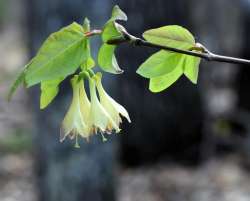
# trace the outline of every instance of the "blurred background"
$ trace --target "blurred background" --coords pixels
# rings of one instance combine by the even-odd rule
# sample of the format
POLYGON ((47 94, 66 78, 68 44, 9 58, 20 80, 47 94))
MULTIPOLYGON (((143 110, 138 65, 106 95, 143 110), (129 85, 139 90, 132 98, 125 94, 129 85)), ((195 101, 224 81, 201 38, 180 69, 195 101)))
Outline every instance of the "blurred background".
MULTIPOLYGON (((209 201, 213 200, 226 201, 250 201, 250 195, 250 67, 203 61, 200 68, 199 83, 195 86, 184 77, 167 90, 158 94, 149 93, 147 81, 135 73, 138 66, 154 51, 148 48, 134 47, 123 45, 118 48, 117 55, 120 66, 125 70, 124 74, 119 76, 106 75, 104 84, 110 94, 128 109, 132 120, 132 124, 124 123, 122 134, 112 135, 107 142, 103 143, 100 136, 94 137, 90 143, 81 142, 81 149, 73 149, 74 143, 69 141, 60 144, 58 140, 60 125, 71 100, 71 90, 67 79, 62 85, 55 101, 45 110, 39 111, 39 87, 35 87, 30 90, 19 89, 10 103, 6 102, 5 96, 12 81, 16 75, 34 54, 49 34, 74 21, 81 23, 86 15, 91 21, 93 28, 100 28, 109 17, 113 6, 117 4, 127 13, 129 20, 124 24, 130 33, 139 36, 147 29, 173 24, 177 24, 188 28, 195 36, 197 41, 203 44, 210 50, 216 53, 250 59, 250 0, 188 0, 157 0, 151 1, 143 0, 25 0, 0 0, 0 162, 0 201, 7 201, 123 201, 209 201)), ((92 39, 93 55, 97 55, 100 40, 92 39)))

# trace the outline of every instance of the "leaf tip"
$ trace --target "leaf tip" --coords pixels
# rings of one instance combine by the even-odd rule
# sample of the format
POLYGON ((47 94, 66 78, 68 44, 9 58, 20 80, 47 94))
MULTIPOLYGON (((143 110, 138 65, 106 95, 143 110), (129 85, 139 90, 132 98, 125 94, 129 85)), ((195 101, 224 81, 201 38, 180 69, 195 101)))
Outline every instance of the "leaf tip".
POLYGON ((154 87, 150 85, 149 84, 149 88, 150 92, 154 93, 158 93, 164 90, 165 89, 160 89, 159 91, 159 89, 154 87))
POLYGON ((83 23, 83 28, 85 32, 91 31, 90 30, 90 20, 86 17, 85 16, 83 23))
POLYGON ((47 102, 43 101, 42 96, 40 98, 40 110, 44 110, 49 104, 49 102, 45 103, 47 102))
POLYGON ((111 19, 115 21, 116 20, 120 20, 127 21, 128 17, 127 19, 127 16, 123 10, 122 11, 118 5, 115 5, 112 10, 112 15, 111 19))
POLYGON ((123 71, 125 70, 120 69, 116 70, 116 72, 117 74, 121 74, 125 72, 123 71))
POLYGON ((89 24, 90 22, 90 21, 86 16, 84 19, 84 23, 89 24))
POLYGON ((192 83, 196 85, 197 85, 198 81, 199 80, 191 80, 192 83))

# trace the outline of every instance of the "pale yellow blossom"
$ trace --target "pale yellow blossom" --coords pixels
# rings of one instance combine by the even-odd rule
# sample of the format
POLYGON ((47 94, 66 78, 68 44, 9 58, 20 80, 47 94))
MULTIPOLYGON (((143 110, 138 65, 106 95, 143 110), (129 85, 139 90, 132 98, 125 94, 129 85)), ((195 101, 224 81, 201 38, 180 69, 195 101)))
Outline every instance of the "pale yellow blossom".
POLYGON ((82 81, 79 82, 78 77, 79 76, 73 76, 75 77, 71 79, 71 83, 73 91, 73 96, 71 104, 67 113, 66 114, 62 124, 60 136, 60 141, 63 142, 68 135, 71 139, 77 138, 79 134, 82 138, 88 138, 89 136, 87 121, 88 110, 86 109, 86 113, 82 112, 81 108, 82 109, 87 107, 85 103, 83 108, 83 106, 82 101, 83 103, 87 102, 86 97, 82 96, 83 93, 84 95, 84 90, 82 81))
POLYGON ((122 121, 121 116, 125 117, 128 121, 129 122, 131 122, 129 115, 125 108, 114 100, 114 99, 110 97, 104 89, 102 85, 101 78, 102 80, 102 75, 103 74, 99 73, 95 75, 96 79, 96 84, 100 98, 100 103, 109 114, 115 123, 115 124, 119 126, 122 121))
POLYGON ((100 103, 97 96, 96 91, 96 89, 95 80, 90 78, 89 80, 90 94, 91 103, 89 120, 90 126, 90 133, 96 133, 99 131, 101 134, 106 133, 111 133, 114 129, 114 131, 119 132, 119 127, 114 121, 109 114, 103 107, 100 103))

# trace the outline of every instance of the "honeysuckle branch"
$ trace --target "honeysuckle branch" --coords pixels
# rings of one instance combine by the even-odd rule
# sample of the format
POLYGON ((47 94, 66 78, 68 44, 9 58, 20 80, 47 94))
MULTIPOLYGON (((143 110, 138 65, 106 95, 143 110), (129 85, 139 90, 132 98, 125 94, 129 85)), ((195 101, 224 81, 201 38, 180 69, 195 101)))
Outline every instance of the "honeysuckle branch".
POLYGON ((164 51, 160 51, 153 55, 148 59, 138 68, 137 73, 146 78, 150 79, 149 89, 153 92, 159 92, 164 90, 174 83, 178 78, 184 74, 192 83, 197 83, 200 58, 210 61, 224 62, 250 65, 250 60, 243 59, 214 54, 201 44, 195 42, 194 36, 186 29, 177 25, 171 25, 145 31, 143 36, 146 40, 132 35, 121 25, 117 23, 118 20, 127 21, 127 16, 118 6, 114 6, 111 17, 105 24, 102 30, 98 29, 90 30, 90 21, 86 17, 82 25, 74 22, 69 25, 50 35, 42 45, 37 54, 25 67, 15 80, 10 89, 8 96, 9 100, 20 84, 24 83, 27 88, 39 84, 41 85, 40 108, 45 109, 54 99, 58 93, 60 84, 66 77, 70 76, 77 71, 70 81, 72 86, 73 94, 71 103, 62 123, 60 135, 61 142, 67 137, 76 140, 76 147, 79 147, 78 140, 78 136, 87 140, 94 134, 100 133, 105 141, 104 133, 110 134, 120 132, 121 117, 125 117, 131 123, 129 115, 125 108, 108 95, 102 85, 102 73, 91 70, 97 61, 103 71, 110 73, 120 73, 122 72, 117 63, 115 56, 115 50, 118 45, 125 43, 135 46, 154 48, 179 53, 169 55, 164 51), (102 39, 103 43, 99 50, 97 60, 93 59, 91 54, 90 37, 97 36, 102 39), (164 39, 164 37, 169 39, 173 47, 168 43, 164 39), (85 88, 84 83, 88 82, 89 89, 85 88), (186 47, 190 49, 179 49, 174 47, 186 47), (150 68, 158 63, 158 68, 150 68), (176 37, 184 40, 176 41, 176 37), (182 55, 189 55, 194 57, 185 57, 182 55), (169 68, 162 69, 165 65, 169 68), (156 36, 159 40, 154 40, 156 36))
MULTIPOLYGON (((196 47, 192 49, 197 51, 188 50, 184 50, 167 46, 158 45, 158 44, 151 43, 140 38, 134 36, 130 34, 125 30, 122 31, 123 37, 115 39, 112 39, 106 42, 109 44, 118 45, 124 43, 129 43, 135 46, 148 47, 152 48, 161 49, 182 54, 189 55, 205 59, 205 60, 210 61, 222 62, 226 63, 241 64, 250 65, 250 60, 243 59, 239 58, 215 54, 211 52, 201 44, 197 44, 197 47, 196 47)), ((99 35, 102 33, 102 30, 93 30, 84 34, 88 37, 99 35)))
POLYGON ((123 37, 115 39, 112 39, 106 42, 109 44, 118 45, 122 43, 130 43, 131 45, 144 47, 148 47, 152 48, 161 49, 182 54, 189 55, 205 59, 205 60, 210 61, 222 62, 226 63, 241 64, 250 65, 250 60, 243 59, 239 58, 215 54, 211 52, 201 44, 197 43, 197 47, 196 47, 192 49, 197 51, 188 50, 184 50, 167 46, 158 45, 158 44, 151 43, 140 38, 134 36, 130 34, 125 30, 122 31, 123 37))

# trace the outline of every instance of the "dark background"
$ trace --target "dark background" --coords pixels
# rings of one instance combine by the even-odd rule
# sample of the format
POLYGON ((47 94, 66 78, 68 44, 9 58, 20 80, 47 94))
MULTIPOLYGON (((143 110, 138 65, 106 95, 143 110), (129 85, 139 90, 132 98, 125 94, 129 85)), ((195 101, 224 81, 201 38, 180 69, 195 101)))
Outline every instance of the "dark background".
MULTIPOLYGON (((153 51, 153 49, 123 45, 117 49, 117 56, 120 66, 125 70, 124 74, 117 76, 105 75, 105 86, 110 94, 128 110, 132 120, 131 124, 123 123, 121 135, 114 135, 104 144, 99 137, 93 138, 90 143, 82 143, 80 149, 74 149, 72 142, 59 143, 58 138, 60 125, 71 98, 71 91, 68 80, 61 85, 60 93, 53 104, 43 111, 39 111, 39 87, 34 87, 26 94, 20 94, 19 97, 24 97, 23 113, 28 113, 32 116, 24 121, 33 142, 26 140, 21 152, 33 163, 29 167, 33 174, 28 176, 34 185, 29 189, 33 194, 34 198, 43 201, 59 201, 146 200, 168 200, 173 201, 196 200, 248 200, 250 192, 248 175, 250 147, 250 98, 249 94, 250 72, 248 66, 235 65, 203 61, 201 65, 198 84, 194 85, 183 77, 167 90, 158 94, 151 93, 148 89, 148 81, 134 73, 137 68, 153 51)), ((231 56, 249 58, 249 42, 250 1, 246 0, 235 1, 231 0, 188 0, 156 0, 152 1, 138 0, 134 1, 122 0, 117 1, 105 0, 26 0, 18 3, 22 26, 19 29, 27 57, 31 58, 49 34, 74 21, 81 23, 86 15, 90 19, 94 28, 100 28, 109 17, 112 8, 116 3, 127 13, 129 20, 124 24, 130 33, 139 36, 147 29, 173 24, 184 26, 192 32, 198 41, 214 52, 231 56)), ((12 166, 16 166, 20 152, 17 147, 24 143, 0 144, 3 150, 0 157, 4 158, 10 149, 18 149, 13 153, 16 157, 12 166)), ((95 57, 101 41, 95 38, 92 42, 95 57)), ((6 24, 6 16, 0 23, 3 34, 6 24)), ((15 10, 11 9, 6 15, 11 17, 15 10)), ((10 33, 19 31, 11 28, 10 33)), ((3 2, 0 8, 6 10, 3 2)), ((16 7, 16 2, 8 6, 16 7)), ((18 134, 17 143, 22 138, 18 134)), ((2 186, 7 186, 2 178, 2 186)), ((0 191, 0 197, 6 195, 0 191)), ((15 50, 15 43, 11 44, 15 50)))

